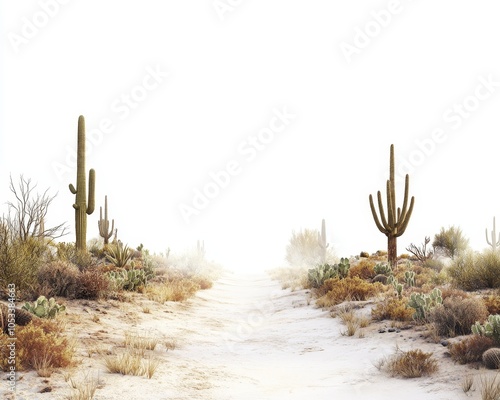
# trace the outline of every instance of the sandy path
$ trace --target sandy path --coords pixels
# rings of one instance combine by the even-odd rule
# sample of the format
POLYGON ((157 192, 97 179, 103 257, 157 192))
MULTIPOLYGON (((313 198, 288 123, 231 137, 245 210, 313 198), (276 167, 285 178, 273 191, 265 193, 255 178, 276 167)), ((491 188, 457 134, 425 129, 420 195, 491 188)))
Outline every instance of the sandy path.
MULTIPOLYGON (((107 373, 99 356, 88 357, 82 348, 82 361, 77 371, 99 371, 101 383, 94 400, 134 400, 139 399, 168 400, 241 400, 368 399, 372 400, 393 398, 441 400, 481 398, 478 391, 467 397, 461 390, 460 384, 468 367, 454 365, 443 355, 446 349, 439 345, 426 343, 414 332, 378 334, 376 324, 366 330, 364 338, 341 336, 343 326, 327 312, 307 305, 307 297, 304 291, 281 290, 280 285, 264 275, 227 275, 208 290, 199 292, 197 296, 185 303, 170 303, 163 305, 147 301, 151 314, 141 312, 144 302, 120 304, 120 308, 104 303, 86 305, 108 311, 100 315, 100 323, 90 323, 90 314, 83 312, 82 322, 72 329, 88 341, 94 340, 110 348, 119 344, 125 330, 132 328, 153 331, 165 338, 175 338, 178 347, 172 351, 160 344, 153 354, 162 361, 152 379, 107 373), (440 363, 440 370, 434 377, 406 380, 388 377, 374 367, 374 363, 382 357, 393 353, 397 343, 404 350, 415 347, 434 352, 440 363)), ((49 380, 54 392, 39 394, 40 379, 34 372, 29 372, 19 383, 18 399, 65 399, 69 387, 60 374, 55 374, 49 380)))

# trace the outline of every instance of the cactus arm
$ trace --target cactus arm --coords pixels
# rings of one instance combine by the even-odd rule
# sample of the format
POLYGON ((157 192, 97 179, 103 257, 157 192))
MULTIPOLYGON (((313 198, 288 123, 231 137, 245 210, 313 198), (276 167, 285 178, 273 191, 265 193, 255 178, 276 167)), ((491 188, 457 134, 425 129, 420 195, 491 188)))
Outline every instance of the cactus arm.
POLYGON ((73 184, 69 184, 69 189, 72 194, 76 194, 77 192, 77 191, 74 186, 73 184))
POLYGON ((412 195, 412 198, 410 202, 410 206, 408 211, 405 216, 405 218, 401 223, 396 236, 398 237, 402 235, 405 231, 409 222, 412 212, 414 205, 414 198, 412 195))
MULTIPOLYGON (((385 233, 385 229, 380 222, 374 206, 373 199, 372 195, 369 195, 370 208, 371 208, 372 215, 376 225, 380 232, 385 233)), ((383 218, 383 208, 381 208, 379 207, 381 211, 381 215, 383 218)))
POLYGON ((87 214, 90 215, 94 212, 95 206, 95 171, 94 169, 90 169, 89 174, 89 182, 88 205, 86 211, 87 214))

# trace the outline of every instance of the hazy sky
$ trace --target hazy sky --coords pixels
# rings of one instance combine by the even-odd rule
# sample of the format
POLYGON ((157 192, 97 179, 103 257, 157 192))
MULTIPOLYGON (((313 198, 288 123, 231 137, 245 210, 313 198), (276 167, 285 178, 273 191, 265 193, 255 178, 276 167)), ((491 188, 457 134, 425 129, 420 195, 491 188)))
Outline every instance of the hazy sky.
POLYGON ((426 235, 433 236, 442 226, 459 225, 478 251, 486 246, 484 228, 491 229, 493 215, 500 217, 499 163, 500 107, 500 5, 497 0, 472 1, 224 0, 185 1, 1 0, 2 19, 0 197, 3 211, 9 197, 9 173, 16 179, 21 173, 57 195, 46 224, 68 221, 72 233, 64 239, 74 242, 74 198, 67 185, 76 181, 74 162, 78 115, 85 115, 87 126, 87 169, 96 168, 96 211, 89 217, 88 238, 97 237, 98 208, 108 194, 109 216, 115 219, 119 238, 135 248, 140 242, 157 253, 169 247, 177 253, 203 239, 209 256, 231 268, 260 269, 281 264, 291 232, 303 228, 320 228, 321 219, 326 218, 328 239, 340 257, 386 248, 386 237, 375 228, 367 197, 386 187, 390 143, 395 144, 398 171, 398 206, 402 204, 403 174, 410 171, 410 194, 415 196, 415 208, 406 233, 397 241, 400 254, 410 242, 421 243, 426 235))

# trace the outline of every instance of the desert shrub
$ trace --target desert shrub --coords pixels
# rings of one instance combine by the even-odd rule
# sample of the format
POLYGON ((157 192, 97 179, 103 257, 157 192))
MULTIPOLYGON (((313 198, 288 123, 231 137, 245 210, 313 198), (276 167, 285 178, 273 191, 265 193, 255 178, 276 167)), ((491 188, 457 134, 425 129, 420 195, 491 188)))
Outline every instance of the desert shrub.
POLYGON ((451 278, 454 285, 465 290, 474 290, 486 288, 495 288, 500 287, 500 254, 488 250, 484 252, 477 254, 470 252, 461 255, 454 260, 448 269, 448 273, 451 278))
POLYGON ((187 278, 182 278, 180 279, 173 279, 160 284, 154 284, 146 286, 146 294, 149 299, 158 302, 162 304, 167 301, 177 301, 175 302, 183 301, 193 296, 200 288, 199 283, 187 278))
POLYGON ((453 337, 456 335, 465 335, 471 333, 471 326, 477 321, 482 321, 486 319, 488 315, 487 310, 481 299, 471 298, 465 299, 458 297, 449 297, 443 301, 442 305, 437 306, 430 310, 429 315, 429 321, 433 323, 439 335, 453 337))
MULTIPOLYGON (((31 323, 25 326, 17 328, 16 333, 16 368, 19 370, 33 369, 43 361, 50 367, 66 367, 71 364, 74 353, 74 346, 68 339, 58 332, 49 332, 48 334, 44 328, 44 322, 39 321, 37 324, 31 323)), ((9 367, 6 356, 0 359, 1 366, 5 372, 9 367)), ((5 342, 5 335, 0 333, 0 342, 5 342)), ((49 321, 49 326, 53 325, 49 321)))
POLYGON ((482 298, 483 301, 487 309, 489 314, 500 314, 500 296, 496 295, 490 295, 482 298))
POLYGON ((380 321, 385 319, 389 320, 402 321, 411 321, 416 310, 408 306, 408 298, 387 297, 382 301, 376 304, 374 308, 372 308, 371 314, 373 319, 380 321))
POLYGON ((311 267, 323 263, 331 263, 335 262, 335 257, 330 248, 326 248, 326 258, 323 257, 325 251, 319 246, 318 237, 319 232, 315 230, 306 229, 298 232, 293 231, 289 243, 286 248, 286 254, 285 258, 290 266, 302 266, 311 267))
POLYGON ((68 262, 73 264, 77 266, 81 270, 91 267, 96 265, 96 261, 91 253, 80 251, 77 250, 74 243, 59 242, 56 247, 57 252, 57 256, 60 260, 68 262))
POLYGON ((200 290, 204 290, 209 289, 213 286, 213 282, 209 279, 203 276, 197 275, 192 277, 192 281, 197 285, 199 286, 200 290))
POLYGON ((373 279, 377 275, 374 270, 375 262, 371 260, 367 259, 363 259, 354 265, 350 267, 349 272, 349 277, 358 277, 366 280, 373 279))
POLYGON ((441 252, 445 255, 453 259, 458 255, 463 252, 468 248, 468 239, 464 237, 463 233, 459 227, 452 226, 447 229, 443 228, 442 227, 440 232, 434 236, 434 240, 432 244, 435 250, 441 252))
POLYGON ((33 297, 36 293, 38 289, 38 270, 45 260, 45 256, 47 248, 45 244, 39 240, 29 237, 25 240, 13 237, 5 222, 0 221, 0 288, 7 288, 7 284, 14 284, 16 288, 16 296, 20 299, 28 299, 33 297))
POLYGON ((38 280, 40 284, 40 292, 47 297, 60 296, 70 298, 75 298, 80 272, 76 266, 66 261, 56 260, 41 266, 38 272, 38 280))
POLYGON ((359 256, 362 258, 369 258, 370 256, 368 252, 362 251, 361 251, 359 256))
POLYGON ((14 330, 16 325, 22 326, 26 325, 32 321, 33 315, 29 312, 20 308, 15 307, 13 308, 6 305, 0 302, 0 332, 4 332, 7 333, 14 330))
POLYGON ((439 272, 443 269, 444 265, 443 262, 437 259, 430 258, 430 259, 425 260, 422 265, 423 267, 431 269, 437 272, 439 272))
POLYGON ((76 294, 77 298, 86 299, 98 299, 105 298, 108 296, 110 289, 110 283, 109 279, 107 275, 102 273, 97 267, 92 267, 85 270, 79 275, 78 282, 78 288, 76 294))
POLYGON ((493 339, 483 336, 475 335, 466 337, 464 340, 449 345, 449 350, 452 360, 460 364, 464 364, 482 361, 482 354, 487 350, 495 346, 495 343, 493 339))
POLYGON ((489 349, 484 352, 482 356, 482 360, 485 365, 488 369, 498 369, 500 366, 500 348, 498 348, 494 347, 489 349))
POLYGON ((426 353, 419 349, 414 350, 404 351, 398 350, 396 354, 385 361, 384 366, 391 376, 396 376, 406 378, 415 378, 430 375, 438 370, 438 364, 432 353, 426 353))
POLYGON ((451 287, 442 287, 440 288, 443 301, 444 301, 448 298, 452 297, 462 299, 466 299, 471 297, 469 293, 465 291, 451 287))
POLYGON ((370 283, 358 277, 348 277, 344 279, 334 278, 326 280, 322 288, 326 293, 315 302, 320 307, 327 307, 338 304, 346 300, 365 300, 370 297, 375 295, 383 290, 383 285, 379 283, 370 283))

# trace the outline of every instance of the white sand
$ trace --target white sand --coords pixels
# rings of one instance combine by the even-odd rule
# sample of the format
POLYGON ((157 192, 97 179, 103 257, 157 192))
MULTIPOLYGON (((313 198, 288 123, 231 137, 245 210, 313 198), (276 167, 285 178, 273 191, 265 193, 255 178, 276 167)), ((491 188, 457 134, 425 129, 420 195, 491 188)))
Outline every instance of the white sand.
MULTIPOLYGON (((372 400, 389 398, 442 400, 481 399, 479 389, 466 395, 461 388, 461 381, 466 374, 477 374, 475 388, 479 387, 479 375, 494 372, 479 371, 455 364, 444 354, 447 349, 438 344, 425 342, 414 329, 398 333, 378 333, 378 328, 384 323, 373 324, 365 330, 365 338, 342 336, 340 332, 345 329, 339 320, 330 317, 329 313, 307 304, 307 296, 304 291, 281 290, 280 285, 264 275, 227 275, 208 290, 199 292, 195 298, 184 303, 156 304, 138 295, 136 304, 111 302, 68 302, 69 318, 74 321, 69 328, 79 337, 82 363, 74 370, 75 377, 81 376, 82 372, 99 373, 101 384, 94 399, 103 400, 170 399, 241 400, 368 399, 372 400), (123 338, 124 332, 131 329, 145 329, 168 340, 176 339, 177 347, 173 350, 167 350, 163 343, 152 353, 163 361, 152 378, 116 375, 105 372, 100 355, 87 356, 86 346, 99 346, 115 351, 123 338), (433 351, 441 369, 433 376, 415 379, 390 378, 373 365, 384 356, 393 354, 397 344, 401 349, 420 348, 425 351, 433 351), (142 306, 150 307, 151 314, 142 313, 142 306), (99 316, 99 322, 92 322, 90 317, 95 314, 99 316)), ((65 399, 70 390, 61 373, 55 373, 45 382, 35 372, 21 373, 17 388, 17 399, 65 399), (53 387, 51 393, 37 393, 45 386, 53 387)), ((4 394, 1 398, 12 398, 4 394)), ((5 383, 1 389, 5 393, 5 383)))

